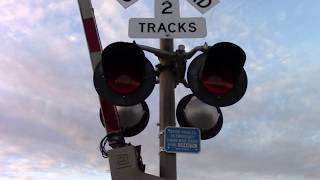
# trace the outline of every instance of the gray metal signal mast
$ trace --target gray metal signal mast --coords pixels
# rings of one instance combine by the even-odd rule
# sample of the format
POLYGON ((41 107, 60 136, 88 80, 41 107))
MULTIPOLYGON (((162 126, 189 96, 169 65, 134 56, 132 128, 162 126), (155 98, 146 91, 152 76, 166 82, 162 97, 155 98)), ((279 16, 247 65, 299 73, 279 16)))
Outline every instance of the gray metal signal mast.
MULTIPOLYGON (((147 38, 160 39, 160 49, 131 42, 115 42, 102 49, 91 0, 78 0, 94 75, 93 82, 100 99, 100 120, 106 130, 107 135, 101 142, 100 147, 103 157, 108 157, 110 166, 112 180, 177 180, 176 153, 191 152, 200 153, 200 140, 205 140, 215 137, 222 128, 223 118, 220 107, 229 106, 239 101, 245 93, 247 86, 247 77, 244 68, 246 57, 245 52, 238 46, 229 42, 220 42, 210 46, 205 42, 204 45, 195 47, 186 53, 184 45, 179 45, 178 49, 174 51, 174 38, 204 38, 207 34, 206 20, 202 17, 180 17, 180 9, 179 0, 155 0, 155 18, 130 18, 129 23, 129 38, 147 38), (160 162, 160 177, 145 173, 145 166, 142 161, 141 146, 135 146, 125 141, 125 137, 130 137, 138 134, 147 126, 149 119, 149 109, 145 100, 151 93, 158 82, 160 86, 159 129, 160 146, 159 150, 160 162), (193 92, 184 98, 178 103, 176 111, 175 100, 175 88, 180 83, 193 92), (144 51, 152 53, 159 58, 159 63, 155 69, 148 59, 144 56, 144 51), (187 60, 191 59, 197 52, 201 54, 193 59, 189 67, 187 68, 187 60), (107 151, 105 147, 108 142, 111 149, 107 151), (176 127, 176 117, 180 127, 176 127)), ((205 13, 219 2, 219 0, 188 0, 200 13, 205 13)), ((124 8, 128 8, 139 0, 117 0, 124 8)))

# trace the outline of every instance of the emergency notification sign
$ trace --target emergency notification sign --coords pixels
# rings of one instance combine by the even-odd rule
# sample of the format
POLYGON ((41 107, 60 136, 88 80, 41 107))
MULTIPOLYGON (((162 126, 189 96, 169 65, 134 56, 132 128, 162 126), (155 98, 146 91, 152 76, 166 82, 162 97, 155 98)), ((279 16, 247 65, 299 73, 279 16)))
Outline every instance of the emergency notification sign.
POLYGON ((164 149, 166 152, 173 153, 180 153, 178 152, 187 153, 199 153, 200 151, 201 134, 199 129, 197 128, 174 127, 173 127, 167 127, 165 130, 164 134, 165 138, 165 145, 164 149))

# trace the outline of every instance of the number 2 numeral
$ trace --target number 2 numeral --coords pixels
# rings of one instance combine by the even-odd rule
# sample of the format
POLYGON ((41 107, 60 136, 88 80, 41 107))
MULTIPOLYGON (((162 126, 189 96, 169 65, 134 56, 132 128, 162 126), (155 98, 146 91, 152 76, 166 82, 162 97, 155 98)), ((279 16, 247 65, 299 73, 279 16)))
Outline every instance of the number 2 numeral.
POLYGON ((168 6, 164 8, 162 12, 162 14, 172 14, 173 12, 168 10, 171 8, 172 8, 172 3, 168 1, 166 1, 162 3, 163 6, 167 5, 168 6))

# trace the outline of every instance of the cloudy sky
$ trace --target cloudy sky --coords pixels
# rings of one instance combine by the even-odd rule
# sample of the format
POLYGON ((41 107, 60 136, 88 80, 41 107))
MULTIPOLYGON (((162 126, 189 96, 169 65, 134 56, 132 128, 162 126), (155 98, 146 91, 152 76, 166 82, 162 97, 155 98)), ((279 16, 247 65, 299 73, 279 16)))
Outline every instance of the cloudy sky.
MULTIPOLYGON (((188 49, 206 42, 213 44, 222 41, 229 41, 240 45, 247 53, 246 69, 249 80, 248 92, 239 103, 222 109, 224 116, 224 126, 219 135, 213 139, 203 141, 201 153, 196 155, 178 154, 178 180, 235 180, 320 180, 320 92, 319 74, 320 70, 320 24, 319 18, 320 1, 306 0, 224 0, 203 16, 186 1, 181 0, 181 17, 205 17, 208 25, 208 37, 201 39, 176 39, 175 48, 179 44, 185 44, 188 49)), ((108 160, 101 157, 98 145, 105 133, 99 121, 98 112, 99 106, 97 96, 92 83, 92 71, 77 2, 76 0, 1 0, 0 5, 0 162, 0 179, 36 180, 63 179, 110 179, 108 160)), ((128 36, 128 18, 133 17, 154 17, 153 0, 141 0, 126 10, 115 0, 92 0, 103 46, 116 41, 133 41, 128 36)), ((151 118, 147 129, 137 136, 127 140, 135 144, 142 144, 142 155, 147 167, 146 171, 155 175, 159 173, 157 126, 158 116, 158 88, 157 87, 147 100, 151 111, 151 118)), ((137 39, 138 43, 158 47, 159 39, 137 39)), ((177 91, 176 102, 190 92, 179 85, 177 91)), ((158 62, 156 58, 147 54, 154 65, 158 62)))

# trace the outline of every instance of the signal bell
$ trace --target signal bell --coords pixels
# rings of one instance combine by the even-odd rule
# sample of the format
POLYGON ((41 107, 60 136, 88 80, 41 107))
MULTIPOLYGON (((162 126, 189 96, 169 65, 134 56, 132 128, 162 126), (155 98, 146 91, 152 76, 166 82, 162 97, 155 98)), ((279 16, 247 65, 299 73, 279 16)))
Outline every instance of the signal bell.
POLYGON ((192 94, 185 96, 178 104, 176 113, 177 119, 178 122, 181 127, 190 127, 199 128, 201 132, 201 139, 204 140, 212 138, 216 136, 220 131, 222 127, 223 123, 223 116, 221 111, 219 107, 216 107, 208 105, 201 101, 196 97, 192 94))
MULTIPOLYGON (((121 129, 124 136, 125 137, 129 137, 134 136, 138 134, 144 130, 147 125, 149 121, 150 114, 148 106, 144 100, 143 102, 133 106, 116 106, 119 117, 119 125, 121 129)), ((100 110, 100 119, 103 126, 105 127, 105 124, 103 120, 102 115, 101 108, 100 110)))
POLYGON ((120 106, 129 106, 137 104, 145 100, 152 92, 156 82, 156 76, 155 71, 152 65, 149 60, 145 56, 143 50, 137 45, 132 43, 122 42, 117 42, 111 44, 104 49, 102 55, 102 60, 97 66, 94 73, 94 85, 96 90, 99 95, 108 101, 112 104, 120 106))
POLYGON ((243 68, 246 58, 245 52, 238 46, 232 43, 226 42, 221 42, 210 47, 208 51, 198 56, 193 60, 188 69, 187 77, 190 88, 196 97, 210 105, 222 107, 231 105, 237 102, 242 98, 246 91, 247 85, 247 76, 245 71, 243 68))

